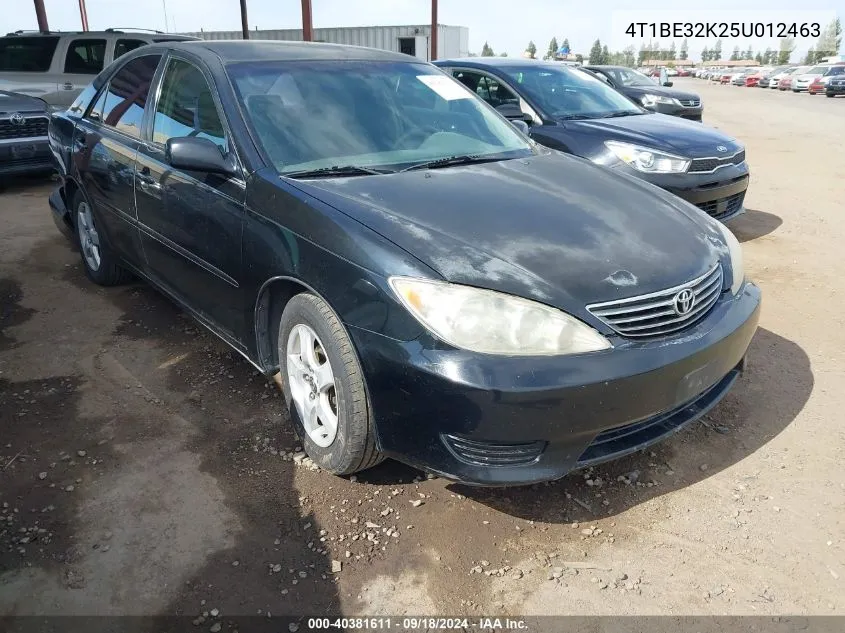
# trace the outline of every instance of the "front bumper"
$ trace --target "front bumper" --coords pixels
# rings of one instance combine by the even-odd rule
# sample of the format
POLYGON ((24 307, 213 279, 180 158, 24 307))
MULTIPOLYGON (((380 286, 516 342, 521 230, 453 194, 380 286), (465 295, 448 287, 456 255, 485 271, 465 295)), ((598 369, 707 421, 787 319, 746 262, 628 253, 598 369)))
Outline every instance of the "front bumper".
POLYGON ((615 336, 613 350, 571 357, 498 357, 451 349, 427 339, 404 342, 352 327, 348 328, 361 357, 381 449, 390 456, 441 475, 477 485, 514 485, 557 479, 578 468, 609 460, 651 445, 697 419, 725 395, 740 372, 759 318, 760 291, 749 282, 735 297, 723 296, 704 320, 675 337, 649 342, 635 342, 615 336))
POLYGON ((840 95, 845 94, 845 84, 841 85, 836 85, 828 84, 825 89, 825 93, 828 94, 840 95))
POLYGON ((39 137, 31 139, 10 139, 0 143, 0 177, 5 177, 25 174, 48 173, 54 170, 52 156, 47 139, 39 137))
POLYGON ((720 221, 725 221, 744 212, 744 199, 749 181, 749 171, 746 162, 721 167, 710 173, 658 174, 647 174, 637 171, 621 161, 615 167, 665 189, 696 206, 720 221))
POLYGON ((683 118, 696 121, 702 121, 703 115, 703 107, 690 107, 671 104, 665 104, 659 103, 647 109, 655 112, 683 118))

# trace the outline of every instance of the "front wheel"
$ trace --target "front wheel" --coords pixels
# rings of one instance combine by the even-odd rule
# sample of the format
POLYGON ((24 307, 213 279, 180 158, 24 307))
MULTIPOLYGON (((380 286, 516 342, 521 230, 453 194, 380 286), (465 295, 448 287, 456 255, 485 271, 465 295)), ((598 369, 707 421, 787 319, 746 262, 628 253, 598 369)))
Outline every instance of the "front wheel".
POLYGON ((374 423, 361 368, 354 348, 338 317, 325 301, 310 292, 293 296, 283 311, 279 329, 278 346, 284 393, 292 418, 309 457, 320 467, 334 474, 346 475, 372 467, 385 458, 376 448, 374 423))
POLYGON ((826 97, 831 98, 833 98, 835 95, 832 93, 826 93, 826 97))

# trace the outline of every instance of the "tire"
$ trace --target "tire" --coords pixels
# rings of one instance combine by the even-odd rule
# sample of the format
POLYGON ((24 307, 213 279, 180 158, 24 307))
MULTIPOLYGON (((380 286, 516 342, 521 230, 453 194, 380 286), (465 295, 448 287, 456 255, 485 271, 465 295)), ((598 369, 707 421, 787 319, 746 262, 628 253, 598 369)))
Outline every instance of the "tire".
POLYGON ((826 97, 831 98, 832 98, 836 96, 832 93, 826 93, 826 97))
POLYGON ((278 347, 284 394, 293 421, 307 454, 318 466, 336 475, 348 475, 374 466, 386 458, 377 450, 373 417, 359 360, 350 339, 336 314, 325 301, 310 292, 293 296, 286 306, 280 320, 278 347), (332 378, 331 385, 324 378, 330 374, 332 378))
POLYGON ((113 286, 125 283, 132 279, 131 273, 117 264, 117 259, 109 250, 97 231, 96 224, 91 207, 84 195, 78 191, 74 196, 72 203, 73 212, 72 217, 80 250, 81 257, 86 276, 95 283, 102 286, 113 286))

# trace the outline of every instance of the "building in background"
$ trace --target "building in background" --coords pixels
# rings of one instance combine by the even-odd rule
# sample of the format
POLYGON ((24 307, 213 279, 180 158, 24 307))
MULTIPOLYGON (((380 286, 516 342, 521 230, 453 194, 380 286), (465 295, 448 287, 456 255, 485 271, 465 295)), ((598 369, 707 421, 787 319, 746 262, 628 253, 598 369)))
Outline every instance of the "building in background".
MULTIPOLYGON (((408 26, 382 26, 319 28, 314 29, 314 41, 370 47, 407 54, 426 61, 431 61, 430 48, 431 25, 410 25, 408 26)), ((436 58, 443 59, 469 56, 468 27, 439 25, 437 35, 438 47, 436 58)), ((270 40, 299 41, 303 39, 301 29, 256 30, 250 31, 250 38, 257 40, 270 40)), ((242 40, 242 31, 207 31, 186 33, 207 40, 242 40)))

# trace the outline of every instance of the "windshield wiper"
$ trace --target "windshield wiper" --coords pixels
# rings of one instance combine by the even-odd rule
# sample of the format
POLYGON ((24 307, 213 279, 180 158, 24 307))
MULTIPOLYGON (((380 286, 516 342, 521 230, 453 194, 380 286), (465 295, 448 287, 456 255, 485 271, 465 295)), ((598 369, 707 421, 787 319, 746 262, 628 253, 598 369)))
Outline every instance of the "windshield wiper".
POLYGON ((560 115, 556 115, 556 119, 557 118, 561 120, 579 120, 592 119, 599 118, 595 115, 577 114, 562 114, 560 115))
POLYGON ((341 166, 335 166, 306 170, 295 171, 281 174, 284 176, 290 178, 326 177, 337 176, 372 175, 381 175, 389 173, 393 173, 392 170, 380 170, 358 165, 345 165, 341 166))
POLYGON ((456 155, 415 164, 400 170, 402 172, 420 169, 432 169, 464 164, 490 162, 502 160, 500 157, 484 156, 478 155, 456 155))
POLYGON ((626 116, 631 116, 638 115, 644 113, 637 111, 615 111, 603 115, 599 118, 614 118, 626 116))

